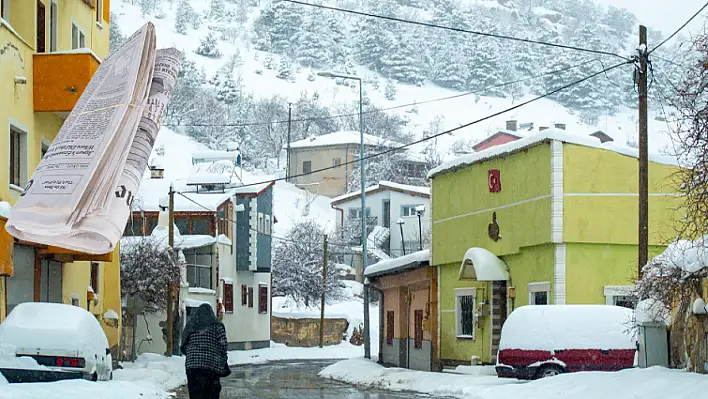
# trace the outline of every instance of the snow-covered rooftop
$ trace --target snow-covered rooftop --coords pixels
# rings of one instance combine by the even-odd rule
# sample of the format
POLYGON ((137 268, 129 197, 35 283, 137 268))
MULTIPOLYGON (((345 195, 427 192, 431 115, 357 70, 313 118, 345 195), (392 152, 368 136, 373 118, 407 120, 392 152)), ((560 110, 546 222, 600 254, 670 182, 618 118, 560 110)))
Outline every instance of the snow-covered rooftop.
POLYGON ((231 176, 224 174, 213 173, 201 171, 188 177, 186 183, 188 185, 194 185, 217 184, 227 184, 231 183, 231 176))
POLYGON ((400 257, 379 262, 367 268, 364 274, 368 277, 374 277, 406 270, 418 267, 423 263, 430 263, 430 250, 423 250, 400 257))
MULTIPOLYGON (((315 136, 294 142, 290 144, 290 148, 305 148, 340 145, 351 144, 359 145, 361 140, 360 133, 355 131, 341 131, 319 136, 315 136)), ((365 145, 378 146, 397 146, 398 144, 392 141, 379 137, 367 134, 364 134, 364 141, 365 145)))
POLYGON ((258 194, 269 187, 275 183, 273 182, 264 182, 262 183, 233 188, 231 190, 235 195, 254 194, 258 194))
MULTIPOLYGON (((366 189, 366 193, 368 194, 379 191, 391 190, 394 191, 402 192, 417 196, 430 197, 431 192, 429 187, 416 186, 396 183, 387 181, 380 181, 378 184, 371 186, 366 189)), ((338 196, 331 200, 332 205, 360 197, 361 196, 361 192, 354 192, 338 196)))
POLYGON ((195 161, 202 162, 224 160, 230 160, 234 161, 238 158, 239 152, 237 151, 208 150, 207 150, 192 152, 192 160, 195 161))
MULTIPOLYGON (((456 170, 456 169, 495 158, 509 155, 517 152, 523 149, 545 142, 554 140, 577 145, 607 150, 631 157, 638 158, 638 150, 616 142, 601 143, 598 138, 591 136, 582 136, 569 133, 563 130, 553 128, 527 136, 515 141, 494 147, 472 154, 468 154, 452 159, 433 169, 428 173, 428 178, 432 178, 438 175, 456 170)), ((649 162, 678 166, 678 160, 672 157, 653 153, 649 153, 649 162)))

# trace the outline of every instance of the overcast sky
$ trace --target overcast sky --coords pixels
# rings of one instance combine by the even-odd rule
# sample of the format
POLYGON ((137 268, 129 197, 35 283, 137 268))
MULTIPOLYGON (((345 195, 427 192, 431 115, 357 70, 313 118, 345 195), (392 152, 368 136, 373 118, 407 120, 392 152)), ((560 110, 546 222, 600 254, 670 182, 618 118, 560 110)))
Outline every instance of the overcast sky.
MULTIPOLYGON (((637 16, 641 23, 651 28, 660 30, 669 35, 689 18, 705 4, 705 0, 594 0, 598 3, 606 5, 613 5, 620 8, 626 8, 637 16)), ((705 22, 704 18, 698 17, 689 25, 688 29, 694 31, 705 22)))

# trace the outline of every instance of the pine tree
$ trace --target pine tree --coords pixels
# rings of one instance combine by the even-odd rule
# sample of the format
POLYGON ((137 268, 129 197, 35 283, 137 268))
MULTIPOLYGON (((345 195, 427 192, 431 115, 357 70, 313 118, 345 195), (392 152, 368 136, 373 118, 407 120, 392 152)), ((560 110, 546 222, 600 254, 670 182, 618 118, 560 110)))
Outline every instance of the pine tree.
POLYGON ((214 21, 218 21, 223 19, 225 15, 225 5, 224 0, 211 0, 210 9, 209 8, 208 18, 214 21))
POLYGON ((389 78, 387 81, 385 89, 385 98, 390 101, 391 101, 395 100, 397 91, 396 87, 393 81, 389 78))
POLYGON ((217 58, 221 56, 221 52, 218 48, 218 42, 216 37, 213 32, 209 32, 209 34, 201 40, 200 44, 195 53, 208 57, 217 58))
POLYGON ((194 19, 198 17, 192 7, 189 0, 181 0, 178 6, 176 15, 175 20, 175 31, 181 34, 187 34, 187 24, 192 23, 194 26, 194 19))
POLYGON ((109 38, 109 53, 113 53, 119 49, 124 43, 126 38, 124 36, 117 22, 117 16, 113 13, 111 13, 110 17, 112 21, 110 25, 109 38))
POLYGON ((281 2, 273 2, 263 9, 259 17, 254 24, 253 28, 256 45, 263 50, 273 51, 277 53, 291 55, 295 52, 298 39, 305 21, 303 7, 291 3, 281 2))
POLYGON ((155 11, 157 5, 157 1, 155 0, 139 0, 139 3, 141 11, 142 16, 144 17, 155 11))
POLYGON ((299 37, 299 42, 297 50, 297 60, 304 65, 311 67, 318 67, 324 65, 332 59, 332 48, 334 44, 328 35, 327 28, 322 22, 326 15, 322 10, 315 8, 303 26, 302 31, 299 37))
POLYGON ((282 79, 289 80, 292 76, 292 68, 290 63, 286 58, 282 58, 279 65, 278 70, 276 77, 282 79))
POLYGON ((339 15, 333 12, 329 12, 326 14, 327 20, 326 34, 332 41, 330 49, 331 55, 330 59, 332 63, 337 64, 342 63, 348 57, 349 51, 346 44, 346 34, 343 22, 339 16, 339 15))
POLYGON ((442 61, 435 72, 434 82, 444 87, 459 90, 464 90, 467 86, 469 75, 469 70, 464 56, 455 45, 456 41, 451 39, 436 55, 436 57, 446 61, 442 61))
POLYGON ((384 56, 382 60, 382 72, 388 75, 389 77, 405 83, 419 84, 424 81, 424 76, 423 72, 417 63, 415 51, 408 40, 402 37, 397 38, 398 46, 397 50, 384 56))

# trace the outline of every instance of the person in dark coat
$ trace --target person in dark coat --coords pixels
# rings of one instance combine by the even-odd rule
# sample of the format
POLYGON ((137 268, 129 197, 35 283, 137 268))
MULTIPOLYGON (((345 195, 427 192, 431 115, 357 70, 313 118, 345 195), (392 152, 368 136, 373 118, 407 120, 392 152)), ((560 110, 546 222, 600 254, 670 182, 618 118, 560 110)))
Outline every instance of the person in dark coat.
POLYGON ((190 399, 218 399, 221 391, 220 378, 228 376, 230 372, 227 357, 227 339, 224 325, 216 316, 210 305, 205 303, 199 306, 187 322, 180 347, 182 354, 186 356, 185 366, 187 375, 189 395, 190 399))

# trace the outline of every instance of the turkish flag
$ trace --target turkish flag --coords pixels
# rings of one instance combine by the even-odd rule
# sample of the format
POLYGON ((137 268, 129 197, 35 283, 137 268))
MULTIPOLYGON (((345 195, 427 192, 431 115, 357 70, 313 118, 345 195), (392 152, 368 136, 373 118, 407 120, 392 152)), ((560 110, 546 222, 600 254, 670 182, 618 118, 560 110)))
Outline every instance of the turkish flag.
POLYGON ((500 171, 495 169, 496 170, 489 170, 488 173, 488 181, 489 191, 493 193, 500 192, 502 189, 500 175, 500 171))

